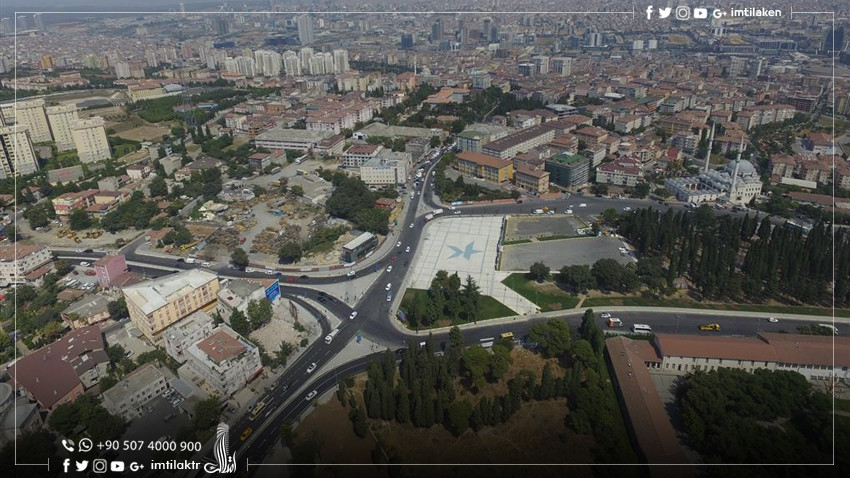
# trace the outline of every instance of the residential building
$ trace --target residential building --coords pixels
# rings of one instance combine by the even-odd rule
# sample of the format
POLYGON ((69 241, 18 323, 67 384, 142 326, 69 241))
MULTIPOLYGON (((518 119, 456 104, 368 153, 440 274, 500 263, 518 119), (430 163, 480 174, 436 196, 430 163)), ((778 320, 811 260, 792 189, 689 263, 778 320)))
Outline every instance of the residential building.
POLYGON ((0 148, 2 148, 2 157, 0 157, 0 179, 10 178, 16 176, 24 176, 39 171, 37 159, 28 128, 29 127, 18 125, 0 127, 0 148))
POLYGON ((46 102, 42 99, 34 99, 32 100, 18 101, 16 105, 16 115, 15 124, 28 127, 31 139, 33 143, 49 142, 53 140, 44 107, 46 102))
POLYGON ((52 134, 58 151, 67 151, 76 148, 72 131, 72 127, 79 119, 77 111, 77 106, 74 104, 60 105, 48 107, 46 109, 47 116, 52 134))
POLYGON ((55 211, 58 216, 69 216, 74 210, 87 208, 95 203, 95 197, 100 190, 94 189, 85 190, 85 191, 65 193, 51 200, 55 211))
POLYGON ((307 151, 316 147, 320 141, 334 136, 335 133, 331 131, 320 131, 316 130, 312 131, 297 129, 287 129, 276 127, 256 136, 255 141, 256 146, 273 150, 278 149, 287 149, 301 151, 307 151))
POLYGON ((122 254, 104 256, 93 263, 94 269, 100 286, 104 288, 108 288, 112 286, 113 282, 117 278, 125 273, 129 271, 124 254, 122 254))
POLYGON ((34 245, 18 244, 16 245, 4 245, 0 246, 0 284, 8 285, 13 284, 23 284, 27 283, 26 277, 35 271, 46 266, 50 265, 53 259, 52 255, 47 247, 43 245, 34 245))
POLYGON ((42 428, 44 423, 38 410, 38 406, 30 401, 25 397, 17 397, 15 391, 10 383, 2 382, 0 385, 0 444, 4 444, 12 442, 18 437, 24 434, 35 432, 42 428))
POLYGON ((184 319, 170 326, 164 331, 162 336, 166 353, 176 361, 181 364, 185 363, 188 359, 186 355, 186 351, 190 346, 211 335, 215 327, 213 318, 207 313, 203 311, 197 311, 184 319))
MULTIPOLYGON (((222 397, 229 397, 254 379, 263 371, 258 347, 242 337, 226 325, 221 324, 207 337, 197 342, 184 351, 187 361, 184 367, 188 368, 192 373, 203 379, 204 383, 222 397)), ((178 372, 183 376, 183 366, 178 372)))
POLYGON ((590 159, 581 155, 572 155, 565 153, 561 153, 547 160, 545 164, 545 170, 550 173, 550 183, 554 183, 567 188, 584 186, 589 181, 590 159))
POLYGON ((491 124, 475 123, 466 127, 457 137, 457 144, 461 151, 466 151, 480 153, 484 144, 503 138, 515 130, 509 127, 491 124))
POLYGON ((315 41, 313 20, 310 15, 304 14, 296 17, 296 21, 298 33, 298 40, 301 45, 309 45, 315 41))
POLYGON ((109 359, 105 351, 105 345, 100 328, 96 324, 86 327, 70 331, 62 338, 28 355, 21 357, 7 371, 16 384, 33 400, 46 410, 52 411, 56 406, 72 402, 82 395, 86 389, 95 385, 106 375, 109 359))
POLYGON ((482 153, 501 159, 507 159, 553 140, 555 135, 555 131, 545 125, 540 125, 518 131, 483 145, 482 153))
POLYGON ((458 154, 458 158, 456 166, 459 172, 463 174, 483 179, 490 182, 501 183, 512 180, 514 175, 513 166, 512 161, 497 158, 486 154, 465 151, 458 154))
POLYGON ((105 123, 102 117, 91 117, 91 118, 77 121, 71 128, 74 142, 76 146, 78 156, 83 163, 88 163, 111 159, 112 153, 104 127, 105 123))
POLYGON ((220 290, 217 295, 220 309, 225 320, 229 322, 229 318, 233 311, 239 311, 247 314, 248 305, 252 301, 266 300, 265 292, 266 287, 257 280, 250 280, 232 279, 223 283, 220 290))
POLYGON ((354 144, 347 149, 344 153, 342 159, 342 166, 346 168, 358 168, 368 161, 377 157, 383 150, 383 146, 378 144, 374 145, 370 144, 354 144))
POLYGON ((623 157, 612 162, 601 164, 596 168, 596 182, 600 184, 609 184, 619 186, 633 187, 643 181, 643 171, 638 161, 628 157, 623 157))
POLYGON ((158 339, 161 332, 169 326, 198 310, 208 310, 215 306, 219 285, 218 275, 200 269, 191 269, 123 288, 123 292, 131 320, 142 333, 151 340, 158 339))
POLYGON ((97 324, 110 318, 108 306, 110 299, 100 294, 84 296, 61 312, 61 316, 64 322, 74 329, 78 329, 92 325, 97 324))
POLYGON ((407 155, 408 159, 394 159, 386 155, 368 160, 360 167, 361 180, 370 186, 377 185, 393 185, 402 184, 406 181, 407 175, 407 166, 410 162, 409 157, 409 153, 400 153, 407 155))
POLYGON ((152 363, 146 363, 126 376, 112 387, 102 393, 102 404, 110 414, 122 416, 127 421, 143 416, 147 413, 144 406, 153 399, 159 396, 169 388, 168 381, 168 376, 152 363))
POLYGON ((423 102, 423 104, 428 105, 432 107, 440 104, 457 103, 461 103, 469 97, 470 90, 465 88, 451 88, 447 87, 427 97, 423 102))
POLYGON ((536 194, 546 194, 549 190, 549 180, 550 174, 544 170, 537 169, 533 169, 523 166, 516 166, 514 172, 514 177, 516 186, 536 194))

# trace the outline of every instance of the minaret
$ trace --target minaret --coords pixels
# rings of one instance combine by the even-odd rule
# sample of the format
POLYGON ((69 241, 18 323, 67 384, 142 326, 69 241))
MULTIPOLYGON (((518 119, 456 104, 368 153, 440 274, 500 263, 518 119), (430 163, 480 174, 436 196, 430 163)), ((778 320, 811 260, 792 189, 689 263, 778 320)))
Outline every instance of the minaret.
POLYGON ((704 171, 706 174, 709 170, 710 159, 712 148, 715 129, 715 125, 716 124, 712 123, 708 145, 707 154, 706 152, 704 171))
POLYGON ((733 171, 732 181, 729 193, 730 202, 734 201, 733 195, 735 191, 737 179, 737 175, 739 170, 739 164, 743 151, 743 146, 744 142, 742 137, 739 146, 739 150, 736 159, 735 163, 735 167, 733 171))

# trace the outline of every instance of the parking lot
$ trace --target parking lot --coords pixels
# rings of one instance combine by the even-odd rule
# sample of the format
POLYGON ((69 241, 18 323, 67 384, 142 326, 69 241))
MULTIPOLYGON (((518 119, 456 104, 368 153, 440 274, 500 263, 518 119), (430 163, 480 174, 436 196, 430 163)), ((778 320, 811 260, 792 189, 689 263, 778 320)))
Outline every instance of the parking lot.
POLYGON ((186 414, 180 413, 180 409, 172 404, 169 398, 157 396, 145 405, 145 415, 131 421, 123 438, 129 440, 143 440, 147 443, 165 436, 175 437, 178 431, 183 427, 189 425, 190 421, 186 414))
POLYGON ((500 270, 505 271, 528 271, 533 263, 540 261, 555 271, 566 265, 591 265, 602 258, 609 258, 625 264, 634 261, 630 255, 623 255, 618 249, 624 245, 621 240, 613 237, 603 236, 601 237, 584 237, 504 246, 500 270))
POLYGON ((89 262, 84 262, 78 265, 74 265, 72 272, 63 278, 60 282, 60 284, 65 285, 71 288, 75 288, 80 290, 89 291, 94 290, 98 285, 98 281, 93 268, 89 262), (82 264, 90 264, 87 266, 83 266, 82 264))
POLYGON ((106 342, 108 346, 119 345, 129 354, 129 357, 136 358, 141 354, 146 352, 153 351, 155 348, 143 340, 141 332, 127 320, 120 327, 105 333, 106 342))
POLYGON ((556 213, 551 215, 547 214, 523 216, 512 216, 507 219, 504 240, 509 241, 534 238, 553 235, 578 235, 578 229, 586 227, 585 224, 574 216, 556 213))

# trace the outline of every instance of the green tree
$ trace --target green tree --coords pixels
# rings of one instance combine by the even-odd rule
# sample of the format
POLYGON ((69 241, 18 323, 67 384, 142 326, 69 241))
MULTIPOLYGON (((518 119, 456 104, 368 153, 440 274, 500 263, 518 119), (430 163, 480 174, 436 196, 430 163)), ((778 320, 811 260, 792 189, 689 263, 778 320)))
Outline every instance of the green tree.
POLYGON ((529 333, 529 340, 539 344, 545 355, 552 357, 557 357, 570 350, 570 330, 568 324, 561 320, 551 318, 548 322, 535 324, 529 333))
POLYGON ((281 425, 280 432, 280 437, 281 441, 285 446, 289 447, 293 446, 297 437, 297 433, 294 431, 292 422, 288 420, 281 425))
POLYGON ((645 198, 649 193, 651 188, 650 184, 645 182, 641 182, 636 185, 633 196, 639 198, 645 198))
POLYGON ((298 262, 301 258, 303 253, 301 245, 299 243, 292 241, 288 241, 281 246, 278 252, 278 255, 281 262, 286 263, 298 262))
POLYGON ((528 276, 532 279, 540 283, 544 281, 548 276, 551 269, 543 263, 539 261, 532 264, 528 276))
POLYGON ((117 299, 108 303, 108 312, 110 316, 113 320, 116 320, 127 317, 130 315, 129 314, 124 296, 122 296, 117 299))
POLYGON ((166 196, 168 193, 167 185, 165 179, 160 176, 156 176, 151 182, 149 186, 150 194, 151 197, 166 196))
POLYGON ((448 408, 448 417, 453 433, 457 436, 463 433, 469 426, 469 422, 473 412, 473 408, 469 401, 464 399, 459 401, 453 402, 448 408))
POLYGON ((488 372, 490 367, 490 355, 484 348, 479 345, 474 345, 463 351, 463 366, 466 378, 476 387, 481 388, 485 382, 485 376, 488 372))
POLYGON ((302 196, 304 195, 304 191, 301 185, 293 185, 289 187, 289 192, 294 195, 297 196, 302 196))
POLYGON ((500 381, 508 371, 513 361, 510 354, 510 349, 500 344, 497 344, 492 347, 493 355, 490 359, 489 377, 494 381, 500 381))
POLYGON ((250 301, 248 305, 247 312, 248 317, 251 323, 251 327, 255 330, 261 327, 270 321, 272 316, 272 311, 271 302, 265 299, 258 300, 260 301, 254 300, 250 301))
POLYGON ((195 430, 207 430, 216 426, 220 417, 220 401, 217 396, 213 396, 204 400, 200 401, 195 405, 192 425, 195 430))
POLYGON ((82 230, 91 227, 92 221, 90 216, 85 210, 81 209, 74 209, 70 215, 69 220, 69 225, 72 230, 82 230))
POLYGON ((231 314, 230 319, 230 327, 235 331, 243 336, 247 336, 251 332, 251 328, 250 323, 248 319, 245 314, 238 310, 234 309, 231 314))
POLYGON ((249 263, 249 259, 248 255, 244 249, 238 247, 231 253, 231 261, 233 265, 240 269, 244 269, 249 263))

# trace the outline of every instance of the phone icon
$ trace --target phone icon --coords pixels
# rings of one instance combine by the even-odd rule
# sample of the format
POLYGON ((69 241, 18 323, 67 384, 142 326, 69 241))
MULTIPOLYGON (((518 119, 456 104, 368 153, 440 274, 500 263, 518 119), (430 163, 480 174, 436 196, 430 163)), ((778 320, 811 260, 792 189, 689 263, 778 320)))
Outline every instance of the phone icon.
POLYGON ((68 439, 62 439, 61 442, 62 446, 68 451, 70 452, 74 452, 75 450, 75 445, 73 441, 68 439))

